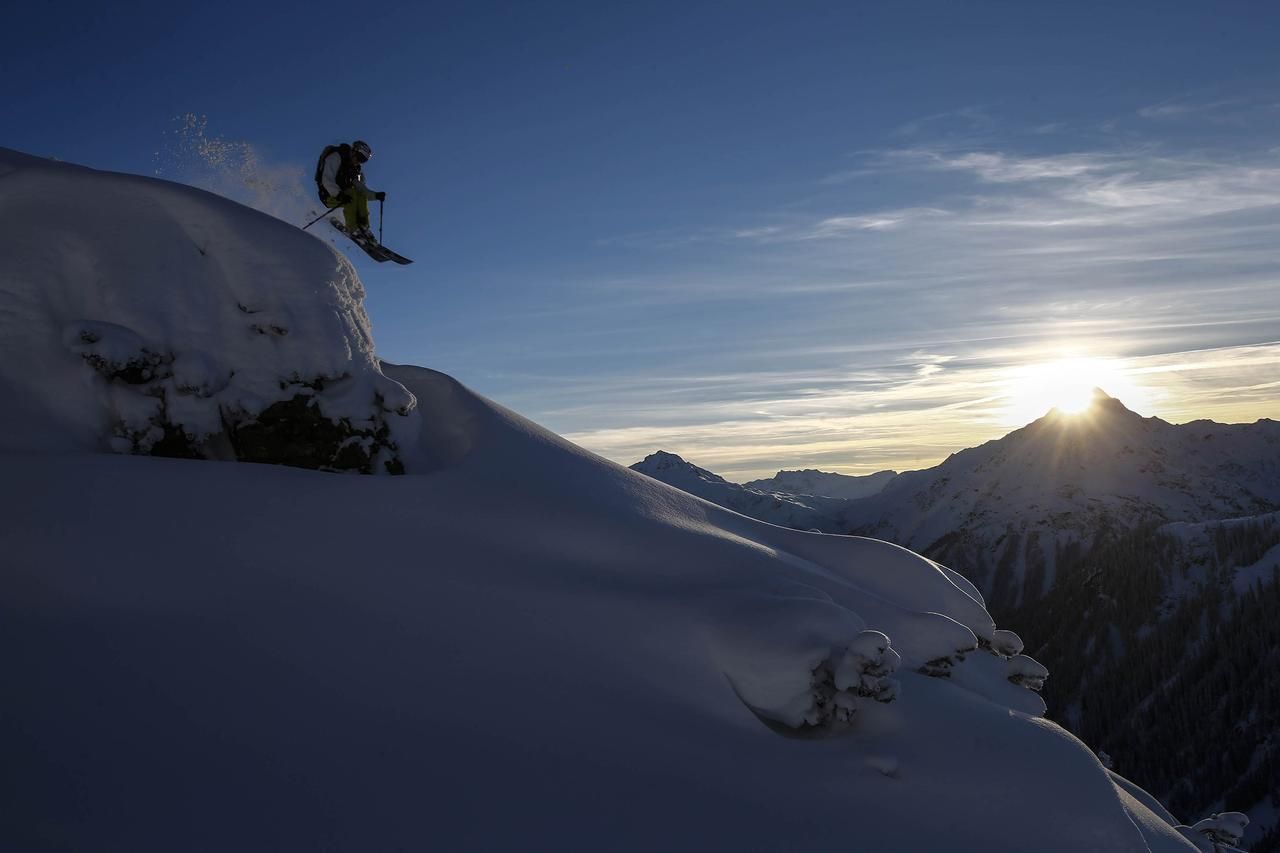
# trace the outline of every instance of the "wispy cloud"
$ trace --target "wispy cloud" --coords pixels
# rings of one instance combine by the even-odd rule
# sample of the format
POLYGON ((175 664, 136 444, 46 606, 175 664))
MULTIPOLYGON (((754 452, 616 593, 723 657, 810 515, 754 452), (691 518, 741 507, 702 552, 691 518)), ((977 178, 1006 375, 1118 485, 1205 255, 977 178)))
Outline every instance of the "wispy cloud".
POLYGON ((746 479, 784 467, 823 467, 852 473, 931 466, 951 452, 1005 434, 1012 373, 1019 367, 1067 352, 1111 359, 1144 393, 1128 405, 1171 420, 1280 418, 1280 341, 1280 157, 1273 151, 1215 153, 1136 144, 1027 155, 1011 147, 927 146, 914 137, 911 145, 863 156, 860 166, 911 186, 913 203, 889 208, 866 203, 854 186, 838 186, 807 212, 803 204, 703 229, 695 237, 706 253, 671 270, 563 284, 580 291, 574 322, 584 330, 567 358, 604 364, 621 350, 631 355, 587 386, 576 371, 539 376, 516 406, 596 452, 629 464, 657 448, 672 450, 722 474, 746 479))
POLYGON ((960 131, 968 133, 990 128, 996 123, 988 111, 980 106, 972 105, 952 110, 943 111, 923 116, 904 123, 893 131, 893 136, 904 137, 916 137, 926 133, 935 138, 940 135, 960 131))
POLYGON ((1184 121, 1238 127, 1242 128, 1259 121, 1274 119, 1280 109, 1280 101, 1273 93, 1241 94, 1224 97, 1200 93, 1190 93, 1141 107, 1136 114, 1143 119, 1165 122, 1184 121))
POLYGON ((926 148, 911 148, 886 152, 885 159, 917 164, 921 167, 942 170, 972 172, 984 180, 996 183, 1022 182, 1074 178, 1105 170, 1108 165, 1108 156, 1097 154, 1066 154, 1048 157, 1017 157, 998 152, 971 152, 960 154, 949 154, 926 148))
POLYGON ((1236 107, 1242 105, 1245 101, 1241 98, 1232 98, 1207 101, 1195 101, 1182 98, 1165 101, 1140 108, 1137 112, 1139 116, 1149 119, 1160 119, 1179 118, 1196 114, 1213 113, 1229 107, 1236 107))

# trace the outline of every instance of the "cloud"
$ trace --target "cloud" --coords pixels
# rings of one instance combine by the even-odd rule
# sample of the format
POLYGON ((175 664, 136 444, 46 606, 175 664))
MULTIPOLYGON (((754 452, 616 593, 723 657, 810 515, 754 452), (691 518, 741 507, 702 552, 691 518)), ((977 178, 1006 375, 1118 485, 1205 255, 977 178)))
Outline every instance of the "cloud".
POLYGON ((886 152, 885 159, 930 169, 966 172, 971 172, 983 180, 995 183, 1021 182, 1072 178, 1107 169, 1108 156, 1097 154, 1066 154, 1048 157, 1019 157, 997 152, 969 152, 961 154, 950 154, 927 148, 910 148, 886 152))
POLYGON ((1135 112, 1141 118, 1154 121, 1192 121, 1208 124, 1244 127, 1258 121, 1275 115, 1280 106, 1273 95, 1268 93, 1235 95, 1230 97, 1216 97, 1192 94, 1172 98, 1140 108, 1135 112))
POLYGON ((1138 116, 1149 119, 1160 119, 1179 118, 1196 114, 1217 113, 1225 108, 1238 107, 1247 103, 1246 98, 1235 97, 1208 101, 1197 101, 1185 98, 1177 98, 1146 106, 1137 110, 1138 116))
POLYGON ((734 479, 766 475, 780 468, 819 467, 851 473, 933 466, 949 453, 1008 433, 1006 412, 1012 373, 1027 363, 1059 358, 1063 352, 1110 360, 1144 390, 1141 413, 1180 422, 1204 416, 1229 421, 1279 416, 1280 306, 1280 165, 1274 152, 1184 150, 1113 142, 1055 153, 916 144, 867 156, 863 164, 911 188, 910 206, 859 205, 859 193, 792 206, 703 231, 708 255, 654 272, 565 284, 580 294, 573 308, 576 346, 564 362, 600 364, 597 380, 585 385, 571 369, 512 384, 517 407, 590 449, 628 464, 661 447, 734 479))
POLYGON ((915 137, 927 132, 935 137, 941 134, 960 132, 969 133, 990 128, 996 123, 991 116, 983 107, 974 105, 951 110, 943 111, 917 118, 901 125, 892 132, 895 137, 915 137))

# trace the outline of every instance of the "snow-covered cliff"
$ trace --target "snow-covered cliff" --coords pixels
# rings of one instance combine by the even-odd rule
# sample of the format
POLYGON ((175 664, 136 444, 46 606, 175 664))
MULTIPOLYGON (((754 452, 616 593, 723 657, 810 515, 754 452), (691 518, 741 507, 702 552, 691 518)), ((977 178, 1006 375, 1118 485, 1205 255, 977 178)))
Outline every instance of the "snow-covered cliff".
POLYGON ((283 462, 307 467, 396 472, 404 466, 397 437, 413 433, 415 401, 402 385, 384 377, 377 363, 361 283, 349 263, 328 246, 284 222, 209 193, 170 182, 102 172, 0 149, 0 334, 5 352, 0 364, 0 396, 8 410, 0 425, 0 449, 13 451, 78 449, 283 462))

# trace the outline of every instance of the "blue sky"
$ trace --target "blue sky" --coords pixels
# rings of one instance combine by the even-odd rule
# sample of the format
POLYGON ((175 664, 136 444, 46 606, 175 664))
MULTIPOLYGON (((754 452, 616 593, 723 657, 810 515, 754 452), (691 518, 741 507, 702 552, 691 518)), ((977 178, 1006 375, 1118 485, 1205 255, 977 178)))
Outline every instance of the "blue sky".
POLYGON ((1171 420, 1280 418, 1280 8, 1258 3, 739 2, 692 3, 158 4, 27 4, 6 16, 7 48, 0 65, 1 145, 91 165, 209 185, 303 222, 310 170, 324 143, 361 136, 374 145, 369 183, 388 192, 385 240, 418 263, 392 270, 357 259, 382 357, 438 368, 583 445, 627 464, 660 447, 736 479, 802 466, 855 473, 928 465, 1034 418, 1053 379, 1038 366, 1069 356, 1134 409, 1171 420), (211 167, 192 151, 196 140, 212 141, 222 160, 211 167), (270 184, 270 199, 236 184, 244 173, 270 184))

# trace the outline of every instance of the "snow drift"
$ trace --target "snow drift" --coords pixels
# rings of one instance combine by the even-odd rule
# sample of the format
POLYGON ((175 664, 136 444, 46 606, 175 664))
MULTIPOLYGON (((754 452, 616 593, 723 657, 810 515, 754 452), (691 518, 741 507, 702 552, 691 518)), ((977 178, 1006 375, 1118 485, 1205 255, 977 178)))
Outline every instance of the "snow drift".
POLYGON ((0 232, 0 332, 7 356, 0 364, 0 395, 9 410, 0 427, 0 449, 101 449, 162 455, 279 461, 308 467, 378 471, 401 469, 394 432, 405 430, 415 400, 402 386, 384 377, 377 364, 360 281, 345 258, 295 227, 212 194, 173 183, 86 169, 0 149, 0 213, 6 225, 0 232))
MULTIPOLYGON (((763 849, 1137 851, 1197 849, 1137 791, 1112 778, 1085 746, 1045 718, 1034 687, 1045 675, 1010 632, 997 630, 974 586, 947 568, 884 541, 798 532, 754 521, 592 455, 430 369, 377 364, 351 269, 322 246, 252 212, 158 182, 110 177, 127 184, 133 211, 178 204, 183 226, 138 237, 138 219, 118 221, 117 275, 106 285, 62 224, 68 208, 44 207, 22 250, 0 253, 4 381, 0 628, 9 688, 0 726, 5 849, 763 849), (117 389, 63 341, 72 324, 105 333, 102 359, 138 348, 229 365, 216 405, 270 391, 275 371, 297 367, 345 376, 359 401, 415 399, 425 416, 392 414, 411 477, 350 477, 279 467, 99 454, 117 389), (223 296, 286 321, 290 335, 257 340, 223 296), (184 251, 194 234, 207 237, 205 253, 184 251), (271 353, 259 369, 248 354, 271 353)), ((107 180, 92 172, 4 156, 28 198, 107 180)))

